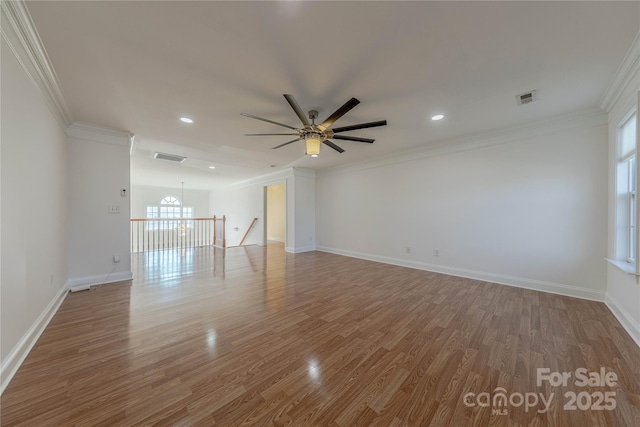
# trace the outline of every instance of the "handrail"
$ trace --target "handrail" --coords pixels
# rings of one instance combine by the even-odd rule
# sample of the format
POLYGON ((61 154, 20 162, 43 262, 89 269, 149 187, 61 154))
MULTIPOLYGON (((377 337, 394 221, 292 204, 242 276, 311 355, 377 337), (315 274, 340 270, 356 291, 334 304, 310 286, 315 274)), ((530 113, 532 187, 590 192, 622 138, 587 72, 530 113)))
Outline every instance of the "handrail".
POLYGON ((130 221, 180 221, 205 220, 211 220, 215 219, 215 215, 213 218, 131 218, 130 221))
POLYGON ((242 246, 243 243, 247 236, 254 226, 258 219, 259 218, 254 218, 245 234, 244 235, 238 246, 242 246))

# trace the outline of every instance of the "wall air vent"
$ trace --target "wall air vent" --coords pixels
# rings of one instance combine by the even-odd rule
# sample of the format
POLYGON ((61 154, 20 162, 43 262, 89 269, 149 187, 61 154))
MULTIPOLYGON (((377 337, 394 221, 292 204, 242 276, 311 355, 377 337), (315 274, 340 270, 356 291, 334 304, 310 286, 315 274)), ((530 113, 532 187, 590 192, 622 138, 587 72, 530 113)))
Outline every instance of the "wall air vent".
POLYGON ((181 156, 177 155, 155 152, 154 157, 154 159, 157 159, 169 161, 181 163, 185 161, 186 157, 181 156))
POLYGON ((536 92, 534 89, 533 91, 527 92, 516 96, 518 106, 531 103, 535 101, 537 98, 536 92))

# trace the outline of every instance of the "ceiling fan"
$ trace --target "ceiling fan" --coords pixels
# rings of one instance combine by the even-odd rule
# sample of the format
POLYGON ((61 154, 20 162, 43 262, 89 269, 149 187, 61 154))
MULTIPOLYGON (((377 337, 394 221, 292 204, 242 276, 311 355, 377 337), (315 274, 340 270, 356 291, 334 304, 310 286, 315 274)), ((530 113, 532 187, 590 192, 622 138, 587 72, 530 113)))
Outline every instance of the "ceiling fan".
POLYGON ((339 108, 325 120, 316 126, 315 121, 318 117, 318 112, 315 110, 310 110, 308 114, 311 124, 293 96, 288 94, 283 95, 303 124, 303 128, 298 128, 246 113, 241 113, 241 115, 285 127, 295 131, 291 133, 274 133, 244 134, 248 136, 296 135, 296 138, 292 140, 272 148, 277 149, 285 146, 300 140, 305 140, 306 144, 306 154, 316 158, 320 151, 321 142, 342 154, 345 150, 329 140, 331 139, 354 141, 368 143, 374 143, 374 139, 340 135, 338 133, 373 127, 384 126, 387 124, 386 120, 365 123, 329 129, 332 124, 361 102, 357 98, 352 98, 339 108))

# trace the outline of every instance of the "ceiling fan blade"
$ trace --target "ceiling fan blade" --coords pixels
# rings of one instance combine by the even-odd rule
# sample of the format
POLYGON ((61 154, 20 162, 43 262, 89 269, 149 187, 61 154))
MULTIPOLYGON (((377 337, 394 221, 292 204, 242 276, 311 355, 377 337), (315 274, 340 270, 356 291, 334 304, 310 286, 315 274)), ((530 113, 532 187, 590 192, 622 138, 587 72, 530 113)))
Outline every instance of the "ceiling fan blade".
POLYGON ((321 141, 324 143, 324 144, 339 152, 339 153, 343 153, 345 150, 338 146, 332 142, 328 140, 321 141))
POLYGON ((267 119, 262 118, 260 117, 245 113, 241 113, 241 115, 266 122, 281 126, 294 130, 298 130, 297 128, 284 124, 267 119))
POLYGON ((309 127, 310 125, 304 112, 299 105, 293 96, 288 94, 283 95, 290 105, 305 127, 309 127))
POLYGON ((255 133, 253 134, 243 134, 246 136, 264 136, 283 135, 298 135, 298 133, 255 133))
POLYGON ((349 131, 361 129, 381 126, 385 126, 387 125, 387 121, 385 120, 381 120, 383 121, 378 121, 359 124, 341 127, 335 128, 331 130, 335 133, 337 133, 349 131))
POLYGON ((317 126, 322 132, 328 128, 336 121, 345 114, 361 102, 357 98, 352 98, 332 114, 323 122, 317 126))
POLYGON ((363 142, 368 143, 372 143, 376 140, 373 139, 356 137, 338 135, 334 135, 333 137, 334 139, 345 140, 363 142))
POLYGON ((297 138, 295 139, 290 141, 279 145, 275 147, 273 147, 273 149, 277 149, 292 143, 297 141, 300 140, 301 140, 301 138, 297 138))

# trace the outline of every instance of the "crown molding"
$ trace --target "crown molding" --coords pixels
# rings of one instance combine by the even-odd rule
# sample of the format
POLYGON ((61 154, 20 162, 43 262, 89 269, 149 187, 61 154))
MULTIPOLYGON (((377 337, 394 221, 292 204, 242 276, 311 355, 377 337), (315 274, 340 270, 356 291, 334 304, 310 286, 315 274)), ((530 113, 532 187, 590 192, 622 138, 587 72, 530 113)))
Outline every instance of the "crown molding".
POLYGON ((292 168, 293 172, 294 177, 295 176, 306 177, 315 178, 316 172, 314 169, 295 167, 292 168))
POLYGON ((608 113, 612 110, 620 99, 628 90, 637 91, 640 87, 640 32, 638 32, 627 53, 606 90, 601 100, 600 105, 602 109, 608 113))
POLYGON ((76 122, 66 129, 67 135, 71 138, 79 139, 108 144, 130 147, 133 139, 136 136, 128 132, 118 131, 80 122, 76 122))
POLYGON ((231 190, 235 190, 256 185, 271 185, 285 182, 289 178, 294 178, 294 167, 285 169, 236 182, 227 186, 220 188, 219 192, 225 192, 231 190))
POLYGON ((63 129, 67 128, 73 121, 72 116, 64 97, 61 85, 53 68, 24 1, 20 0, 0 1, 1 21, 0 32, 29 78, 39 89, 47 105, 63 129))
POLYGON ((316 175, 320 177, 334 174, 378 167, 386 165, 418 160, 424 158, 432 157, 508 143, 518 142, 533 137, 560 132, 576 128, 589 128, 607 124, 607 114, 600 109, 597 108, 556 117, 552 119, 475 135, 469 135, 454 139, 442 140, 433 144, 423 145, 380 157, 319 170, 316 175))
POLYGON ((220 189, 220 191, 225 192, 231 190, 235 190, 251 186, 258 185, 266 186, 278 184, 286 181, 287 178, 306 177, 311 178, 315 178, 316 174, 315 170, 307 168, 291 167, 275 172, 251 178, 234 183, 220 189))

